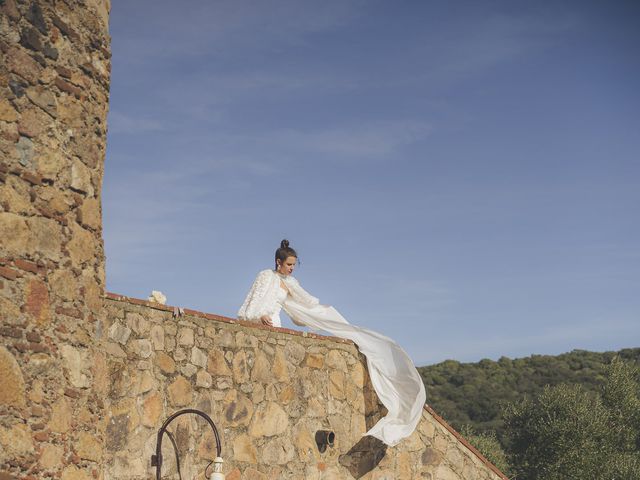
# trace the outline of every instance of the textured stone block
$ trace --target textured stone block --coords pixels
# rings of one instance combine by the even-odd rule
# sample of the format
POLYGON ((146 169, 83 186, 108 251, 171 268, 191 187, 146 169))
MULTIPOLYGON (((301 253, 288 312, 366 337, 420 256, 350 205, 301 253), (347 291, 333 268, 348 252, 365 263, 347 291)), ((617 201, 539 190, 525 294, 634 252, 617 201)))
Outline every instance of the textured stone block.
POLYGON ((296 428, 294 443, 298 454, 298 458, 304 463, 316 462, 320 461, 321 457, 314 436, 315 432, 312 434, 313 427, 305 422, 301 422, 296 428))
POLYGON ((7 122, 15 122, 18 118, 18 113, 13 106, 8 100, 2 99, 0 101, 0 120, 7 122))
POLYGON ((71 230, 71 239, 67 244, 67 248, 70 258, 75 266, 82 265, 95 258, 96 252, 96 239, 92 233, 74 222, 69 226, 71 230))
POLYGON ((100 230, 102 224, 100 203, 97 198, 87 198, 82 204, 79 210, 78 215, 79 222, 84 226, 94 230, 100 230))
POLYGON ((37 137, 48 130, 52 125, 52 120, 50 116, 38 109, 30 109, 21 113, 20 121, 18 123, 18 134, 31 138, 37 137))
POLYGON ((235 340, 236 346, 241 347, 250 347, 254 348, 259 345, 259 341, 255 336, 242 331, 236 332, 235 340))
POLYGON ((103 453, 102 440, 95 435, 88 432, 79 432, 76 444, 76 452, 79 457, 83 459, 95 462, 100 462, 102 458, 103 453))
POLYGON ((235 461, 246 462, 254 465, 257 461, 257 451, 255 446, 251 438, 248 435, 244 434, 235 438, 232 445, 233 447, 233 458, 235 461))
POLYGON ((310 354, 306 356, 305 364, 308 366, 312 368, 318 369, 323 368, 324 364, 324 356, 320 354, 310 354))
POLYGON ((29 232, 29 239, 27 243, 27 251, 39 256, 55 261, 61 258, 63 238, 61 227, 56 221, 47 218, 37 217, 30 217, 27 221, 29 232))
POLYGON ((210 374, 203 370, 199 370, 197 373, 196 378, 196 386, 202 388, 210 388, 212 385, 212 378, 210 374))
POLYGON ((156 427, 161 416, 163 411, 163 406, 162 399, 159 393, 156 392, 146 398, 143 403, 143 411, 141 421, 142 424, 147 427, 156 427))
POLYGON ((450 466, 445 464, 440 464, 435 470, 434 477, 439 480, 463 480, 450 466))
POLYGON ((136 372, 133 382, 134 384, 134 395, 140 395, 149 391, 157 387, 156 383, 152 375, 147 371, 136 372))
POLYGON ((284 352, 282 348, 278 347, 275 352, 273 366, 272 370, 273 374, 278 381, 283 382, 287 382, 290 380, 289 371, 290 364, 285 357, 284 352))
POLYGON ((233 372, 234 381, 239 384, 249 381, 249 368, 248 364, 247 355, 244 350, 240 350, 234 357, 232 362, 233 372))
POLYGON ((340 371, 332 371, 329 376, 329 394, 333 397, 337 399, 345 399, 344 378, 344 373, 340 371))
POLYGON ((243 480, 269 480, 269 477, 265 474, 253 468, 250 467, 245 470, 243 477, 242 476, 243 480))
POLYGON ((149 332, 150 328, 150 322, 142 315, 140 313, 128 312, 126 315, 126 323, 129 328, 140 337, 146 336, 149 332))
POLYGON ((129 428, 129 416, 125 413, 117 415, 111 416, 108 421, 106 429, 105 446, 108 451, 115 452, 122 450, 126 445, 129 428))
POLYGON ((109 338, 123 345, 127 343, 132 330, 118 322, 114 322, 109 329, 108 334, 109 338))
POLYGON ((326 364, 330 368, 339 370, 343 372, 347 372, 348 370, 346 362, 340 351, 336 350, 332 350, 328 352, 326 364))
POLYGON ((154 364, 165 374, 170 374, 174 373, 176 368, 175 361, 168 355, 162 352, 156 352, 154 364))
POLYGON ((194 345, 194 333, 192 329, 184 327, 179 329, 177 343, 181 346, 190 346, 194 345))
POLYGON ((56 295, 65 300, 70 301, 77 297, 77 278, 70 270, 57 270, 50 275, 49 280, 52 291, 54 291, 56 295))
POLYGON ((241 478, 241 473, 239 469, 237 468, 235 468, 229 472, 225 477, 226 477, 226 480, 240 480, 241 478))
POLYGON ((8 52, 7 57, 7 66, 9 70, 21 76, 31 83, 36 83, 43 68, 23 49, 17 47, 13 47, 8 52))
POLYGON ((204 351, 194 346, 191 351, 191 363, 197 366, 204 368, 207 367, 208 357, 204 351))
POLYGON ((11 427, 7 428, 0 426, 0 444, 6 452, 11 455, 24 456, 35 452, 30 429, 24 424, 16 424, 11 427))
POLYGON ((295 456, 295 447, 289 438, 281 438, 275 437, 267 441, 262 451, 262 462, 268 465, 283 465, 293 460, 295 456))
POLYGON ((363 388, 364 384, 365 375, 364 368, 361 364, 357 363, 353 368, 350 373, 351 379, 355 386, 359 388, 363 388))
MULTIPOLYGON (((16 214, 5 212, 0 212, 0 238, 3 238, 2 245, 4 254, 19 257, 25 252, 25 246, 29 244, 29 236, 30 234, 26 219, 16 214)), ((30 254, 30 248, 26 249, 30 254)))
POLYGON ((15 358, 4 346, 0 346, 0 376, 3 385, 0 389, 0 406, 7 407, 14 406, 20 408, 26 406, 25 386, 24 379, 19 364, 15 358))
POLYGON ((57 115, 57 104, 55 95, 48 88, 38 85, 40 86, 31 87, 26 89, 26 94, 30 101, 39 107, 51 116, 55 118, 57 115))
POLYGON ((86 352, 83 352, 76 348, 70 345, 63 345, 60 350, 69 381, 75 388, 85 388, 90 387, 91 383, 87 375, 83 373, 83 369, 88 365, 86 352))
POLYGON ((150 336, 151 340, 154 350, 164 350, 165 346, 164 329, 159 325, 155 325, 150 328, 150 336))
POLYGON ((176 407, 186 406, 192 401, 193 393, 190 382, 181 376, 178 376, 168 387, 169 400, 172 405, 176 407))
POLYGON ((32 279, 27 283, 26 296, 25 311, 34 318, 37 323, 41 325, 47 324, 51 319, 51 311, 49 303, 49 291, 46 284, 40 280, 36 279, 32 279))
POLYGON ((228 365, 223 352, 220 350, 216 349, 210 351, 208 357, 207 369, 209 373, 215 376, 231 376, 232 374, 231 370, 228 365))
POLYGON ((185 377, 189 378, 193 377, 196 373, 198 369, 195 365, 189 363, 180 367, 180 371, 185 377))
POLYGON ((80 283, 84 293, 84 301, 86 306, 93 311, 100 311, 103 304, 103 299, 102 297, 103 293, 101 284, 99 284, 97 279, 89 269, 85 269, 82 276, 81 275, 80 283))
MULTIPOLYGON (((33 213, 33 208, 30 197, 29 187, 21 180, 13 176, 7 178, 5 183, 0 190, 0 203, 6 211, 16 213, 33 213)), ((3 236, 3 244, 11 240, 3 236)), ((0 214, 0 226, 2 221, 1 216, 4 214, 0 214)))
POLYGON ((234 390, 230 390, 226 395, 224 399, 224 404, 223 415, 228 425, 234 427, 242 425, 247 425, 250 421, 253 415, 254 407, 251 401, 243 394, 234 390))
POLYGON ((281 406, 274 402, 268 402, 259 406, 255 413, 249 429, 249 433, 252 437, 271 436, 278 435, 286 431, 289 425, 289 420, 288 416, 284 411, 281 406))
POLYGON ((65 468, 62 473, 61 480, 90 480, 92 479, 91 475, 73 465, 70 465, 65 468))
POLYGON ((65 433, 70 431, 73 413, 71 406, 65 397, 62 397, 53 404, 51 416, 48 426, 51 431, 59 433, 65 433))
POLYGON ((301 345, 295 342, 289 342, 284 348, 284 354, 288 361, 289 361, 295 365, 299 365, 305 357, 306 353, 305 348, 301 345))
POLYGON ((125 358, 127 355, 125 351, 121 348, 119 344, 111 342, 106 342, 102 347, 105 353, 115 358, 125 358))
POLYGON ((149 358, 153 352, 152 344, 149 340, 145 339, 138 339, 130 342, 130 348, 138 357, 143 358, 149 358))
POLYGON ((64 450, 61 446, 50 444, 44 444, 41 448, 41 452, 39 462, 40 466, 46 469, 53 469, 58 466, 62 464, 63 458, 64 450))

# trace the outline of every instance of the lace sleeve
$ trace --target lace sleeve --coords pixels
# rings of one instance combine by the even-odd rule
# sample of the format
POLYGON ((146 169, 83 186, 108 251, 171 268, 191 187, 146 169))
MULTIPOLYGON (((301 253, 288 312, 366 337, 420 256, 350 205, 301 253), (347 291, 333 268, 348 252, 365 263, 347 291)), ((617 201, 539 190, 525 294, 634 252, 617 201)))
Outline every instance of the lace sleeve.
POLYGON ((274 275, 270 270, 264 270, 258 274, 238 313, 238 318, 242 320, 257 321, 264 315, 271 315, 275 308, 276 304, 273 285, 274 275))

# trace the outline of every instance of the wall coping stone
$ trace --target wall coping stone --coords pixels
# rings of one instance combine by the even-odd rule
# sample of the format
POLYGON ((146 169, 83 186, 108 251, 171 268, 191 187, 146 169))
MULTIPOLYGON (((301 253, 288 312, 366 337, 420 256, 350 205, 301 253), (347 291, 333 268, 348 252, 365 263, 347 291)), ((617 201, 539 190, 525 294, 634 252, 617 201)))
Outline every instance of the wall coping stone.
POLYGON ((199 311, 190 309, 166 305, 117 294, 110 292, 105 292, 105 298, 137 305, 145 306, 162 311, 173 312, 179 311, 185 315, 193 316, 224 323, 235 324, 251 328, 281 333, 309 338, 332 341, 338 343, 356 345, 352 341, 338 337, 318 334, 310 332, 290 329, 281 327, 272 327, 252 322, 199 311))

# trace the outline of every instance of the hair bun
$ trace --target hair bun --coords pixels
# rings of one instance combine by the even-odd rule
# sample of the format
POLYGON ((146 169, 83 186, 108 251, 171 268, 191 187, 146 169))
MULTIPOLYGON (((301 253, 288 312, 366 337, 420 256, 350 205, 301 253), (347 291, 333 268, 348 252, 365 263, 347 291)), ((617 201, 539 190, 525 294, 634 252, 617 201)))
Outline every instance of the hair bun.
POLYGON ((280 244, 281 248, 288 248, 289 246, 289 241, 287 239, 283 239, 280 244))

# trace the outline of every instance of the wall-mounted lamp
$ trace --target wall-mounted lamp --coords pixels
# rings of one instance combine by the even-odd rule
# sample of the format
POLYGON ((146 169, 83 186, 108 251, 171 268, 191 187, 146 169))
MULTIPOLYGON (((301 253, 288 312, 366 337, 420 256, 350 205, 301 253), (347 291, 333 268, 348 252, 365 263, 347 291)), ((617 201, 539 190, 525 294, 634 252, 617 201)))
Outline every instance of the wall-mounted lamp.
POLYGON ((315 439, 318 449, 320 453, 324 453, 328 447, 333 447, 335 439, 335 434, 333 431, 323 430, 318 430, 315 435, 315 439))
POLYGON ((173 445, 176 457, 176 462, 179 478, 182 479, 180 469, 177 445, 173 436, 167 429, 168 425, 176 418, 181 415, 190 413, 198 415, 204 418, 212 428, 216 442, 217 456, 205 469, 205 478, 209 468, 213 463, 213 471, 208 480, 226 480, 222 470, 221 445, 218 430, 210 417, 204 412, 194 409, 185 409, 177 412, 170 416, 163 424, 158 432, 156 448, 156 453, 151 458, 151 465, 156 467, 156 480, 161 480, 161 468, 163 461, 161 450, 163 435, 166 433, 169 437, 173 445))

